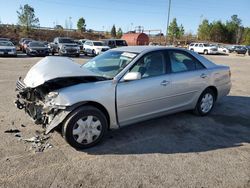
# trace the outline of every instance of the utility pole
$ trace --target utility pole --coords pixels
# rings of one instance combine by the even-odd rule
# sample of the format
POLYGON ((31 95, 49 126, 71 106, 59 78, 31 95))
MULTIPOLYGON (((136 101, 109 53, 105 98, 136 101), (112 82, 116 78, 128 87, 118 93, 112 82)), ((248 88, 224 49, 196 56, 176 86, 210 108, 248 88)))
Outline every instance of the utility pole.
POLYGON ((168 14, 167 22, 167 26, 166 37, 166 44, 167 46, 168 36, 169 22, 170 16, 171 2, 171 0, 169 0, 168 14))

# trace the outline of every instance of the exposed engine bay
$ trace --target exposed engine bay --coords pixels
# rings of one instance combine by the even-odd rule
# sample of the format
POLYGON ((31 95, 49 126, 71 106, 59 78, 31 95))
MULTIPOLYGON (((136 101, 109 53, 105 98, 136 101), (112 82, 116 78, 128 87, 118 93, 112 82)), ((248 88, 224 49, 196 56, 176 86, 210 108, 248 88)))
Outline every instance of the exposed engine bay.
POLYGON ((94 76, 78 76, 76 77, 67 77, 57 78, 50 80, 46 81, 45 83, 34 88, 27 87, 19 77, 19 79, 16 84, 17 98, 15 102, 18 109, 24 109, 27 114, 34 120, 36 124, 42 124, 44 127, 51 122, 58 113, 60 111, 67 107, 60 107, 56 106, 51 103, 51 99, 57 96, 58 94, 57 90, 79 84, 84 83, 94 82, 106 80, 104 77, 94 76))

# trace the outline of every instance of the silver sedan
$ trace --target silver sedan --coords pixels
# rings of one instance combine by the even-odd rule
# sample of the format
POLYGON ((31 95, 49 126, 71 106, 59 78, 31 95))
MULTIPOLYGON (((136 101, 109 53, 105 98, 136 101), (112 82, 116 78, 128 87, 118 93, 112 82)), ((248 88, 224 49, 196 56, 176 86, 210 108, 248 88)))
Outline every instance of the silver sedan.
POLYGON ((230 74, 230 69, 226 66, 217 65, 196 53, 187 50, 175 48, 140 46, 135 47, 123 47, 110 50, 94 58, 84 65, 75 64, 71 59, 62 57, 46 57, 32 67, 23 80, 18 80, 17 84, 18 96, 16 104, 19 109, 23 109, 39 124, 45 125, 47 133, 59 126, 62 126, 62 134, 71 146, 82 149, 93 146, 100 142, 108 129, 115 129, 141 121, 177 112, 188 110, 192 110, 197 114, 203 116, 209 114, 213 108, 216 101, 229 93, 231 87, 230 74))

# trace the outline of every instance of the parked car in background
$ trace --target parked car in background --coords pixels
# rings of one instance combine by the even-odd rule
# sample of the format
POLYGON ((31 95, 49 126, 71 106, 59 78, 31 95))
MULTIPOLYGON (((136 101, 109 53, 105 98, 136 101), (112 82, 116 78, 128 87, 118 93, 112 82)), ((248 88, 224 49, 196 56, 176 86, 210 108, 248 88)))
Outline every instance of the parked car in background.
POLYGON ((230 52, 229 53, 229 48, 227 46, 223 45, 217 45, 218 51, 220 53, 225 54, 229 54, 230 52))
POLYGON ((246 47, 248 51, 248 55, 250 56, 250 46, 246 46, 246 47))
POLYGON ((228 50, 230 50, 230 53, 245 54, 247 53, 247 48, 245 46, 239 45, 235 45, 231 46, 232 47, 228 50))
POLYGON ((83 46, 85 42, 89 40, 90 39, 79 39, 79 43, 80 41, 83 46))
POLYGON ((19 47, 22 52, 23 50, 23 44, 25 40, 33 40, 29 38, 21 38, 19 42, 19 47))
POLYGON ((149 46, 160 46, 160 44, 156 42, 151 42, 150 41, 149 46))
POLYGON ((110 48, 114 48, 128 46, 126 41, 121 39, 104 39, 102 40, 105 46, 109 46, 110 48))
POLYGON ((12 41, 8 38, 0 38, 0 41, 12 41))
POLYGON ((216 46, 211 46, 210 44, 206 43, 192 43, 190 44, 188 49, 195 52, 200 53, 202 53, 206 55, 209 54, 218 54, 218 50, 216 46))
POLYGON ((78 46, 81 52, 82 50, 83 52, 83 44, 78 40, 74 40, 74 41, 78 46))
POLYGON ((103 42, 101 41, 89 41, 91 40, 87 41, 84 43, 84 47, 83 45, 85 55, 89 55, 87 54, 93 55, 95 56, 100 54, 110 49, 110 47, 109 46, 105 46, 103 42))
POLYGON ((24 40, 24 42, 22 44, 22 49, 23 53, 26 53, 26 49, 29 43, 35 40, 29 39, 28 40, 24 40))
POLYGON ((18 93, 18 97, 15 103, 19 109, 24 109, 28 115, 32 117, 37 124, 43 124, 46 128, 46 134, 60 125, 62 126, 62 134, 68 143, 72 146, 76 148, 82 149, 93 146, 100 142, 108 129, 116 129, 131 124, 169 114, 187 110, 194 110, 195 113, 201 116, 209 114, 218 100, 229 93, 231 86, 230 75, 231 75, 229 66, 217 65, 196 53, 184 49, 146 46, 125 47, 112 49, 94 58, 84 65, 80 65, 68 58, 54 57, 47 57, 43 59, 31 68, 23 80, 18 79, 16 87, 18 93))
POLYGON ((6 41, 2 40, 4 41, 0 41, 0 56, 17 56, 17 53, 16 48, 12 42, 10 41, 6 41))
POLYGON ((50 51, 48 47, 43 43, 45 42, 34 41, 30 42, 27 46, 26 50, 26 54, 29 56, 49 56, 50 51))
POLYGON ((74 42, 74 40, 68 37, 56 37, 50 45, 50 49, 53 56, 56 53, 60 54, 58 55, 74 56, 79 57, 80 53, 80 49, 78 45, 74 42))

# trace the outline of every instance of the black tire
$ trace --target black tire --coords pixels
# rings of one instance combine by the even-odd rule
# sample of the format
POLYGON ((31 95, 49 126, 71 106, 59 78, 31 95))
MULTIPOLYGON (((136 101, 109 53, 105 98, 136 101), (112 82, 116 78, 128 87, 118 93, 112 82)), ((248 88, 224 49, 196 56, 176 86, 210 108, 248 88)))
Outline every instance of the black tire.
POLYGON ((196 105, 194 112, 195 114, 200 116, 204 116, 209 114, 213 108, 215 103, 215 94, 213 90, 208 88, 209 89, 207 89, 204 91, 203 92, 200 96, 196 105), (212 98, 213 102, 211 108, 207 111, 202 110, 202 100, 206 95, 207 94, 212 96, 212 98))
MULTIPOLYGON (((70 114, 66 119, 62 127, 62 135, 69 144, 73 147, 77 149, 85 149, 93 146, 99 143, 103 138, 107 130, 108 126, 107 119, 103 113, 98 109, 92 106, 84 106, 77 109, 70 114), (89 143, 83 143, 83 141, 87 141, 82 139, 82 143, 76 142, 77 138, 74 134, 73 136, 73 131, 76 126, 81 126, 77 124, 77 121, 85 117, 90 117, 88 116, 92 116, 100 121, 100 134, 97 138, 96 136, 94 139, 92 135, 93 142, 89 143)), ((86 136, 87 129, 84 129, 85 135, 86 136)))
POLYGON ((204 50, 204 55, 208 55, 208 50, 204 50))
POLYGON ((78 57, 80 57, 80 54, 76 54, 75 56, 78 57))
POLYGON ((194 51, 194 49, 189 49, 192 51, 194 51))

